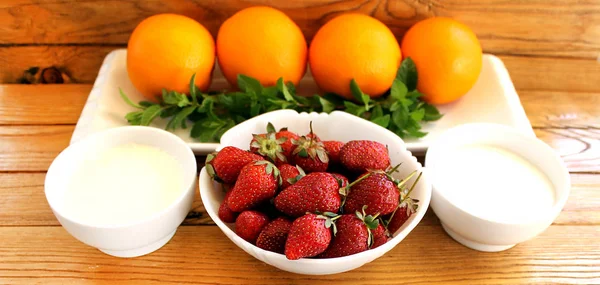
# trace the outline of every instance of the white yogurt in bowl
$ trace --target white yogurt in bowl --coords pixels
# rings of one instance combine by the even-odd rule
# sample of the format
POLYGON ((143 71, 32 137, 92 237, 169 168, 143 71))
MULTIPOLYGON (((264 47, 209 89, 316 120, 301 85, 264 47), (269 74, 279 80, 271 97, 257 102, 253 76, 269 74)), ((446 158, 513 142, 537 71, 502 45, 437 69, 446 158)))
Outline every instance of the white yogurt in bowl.
POLYGON ((48 203, 61 225, 74 237, 80 241, 110 255, 120 257, 135 257, 150 253, 162 247, 171 239, 191 208, 197 176, 197 167, 194 154, 182 139, 173 134, 159 128, 136 126, 126 126, 106 130, 93 134, 70 145, 55 158, 48 170, 45 181, 45 192, 48 203))
POLYGON ((156 147, 137 143, 125 143, 101 151, 83 154, 81 164, 75 171, 64 195, 63 207, 64 215, 79 222, 103 226, 109 226, 130 224, 162 211, 170 205, 184 192, 183 181, 183 168, 175 157, 156 147))
POLYGON ((533 238, 545 230, 559 214, 567 200, 570 190, 570 176, 561 159, 552 148, 536 138, 512 128, 495 124, 477 123, 462 125, 446 131, 429 147, 425 161, 426 169, 432 180, 433 189, 431 206, 448 234, 463 245, 480 251, 498 251, 510 248, 516 244, 533 238))

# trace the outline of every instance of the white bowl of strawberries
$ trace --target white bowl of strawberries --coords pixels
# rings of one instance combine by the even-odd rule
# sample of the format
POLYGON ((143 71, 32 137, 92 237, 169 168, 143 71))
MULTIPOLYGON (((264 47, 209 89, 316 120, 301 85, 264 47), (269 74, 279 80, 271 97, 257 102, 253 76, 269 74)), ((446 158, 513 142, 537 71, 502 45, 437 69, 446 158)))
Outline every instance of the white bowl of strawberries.
POLYGON ((285 271, 301 274, 320 275, 340 273, 357 268, 378 258, 400 243, 422 219, 430 203, 431 185, 420 163, 406 148, 402 139, 386 129, 368 121, 344 112, 320 113, 298 113, 292 110, 280 110, 267 113, 243 122, 229 130, 223 135, 217 152, 208 156, 206 165, 200 172, 200 194, 207 212, 227 237, 242 249, 259 260, 285 271))

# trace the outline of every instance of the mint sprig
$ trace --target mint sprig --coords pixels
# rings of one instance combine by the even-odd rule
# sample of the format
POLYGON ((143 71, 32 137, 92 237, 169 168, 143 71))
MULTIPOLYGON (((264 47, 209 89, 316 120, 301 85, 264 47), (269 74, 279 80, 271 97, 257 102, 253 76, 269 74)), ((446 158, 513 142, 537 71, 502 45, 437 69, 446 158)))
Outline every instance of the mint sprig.
POLYGON ((186 129, 191 121, 192 125, 190 132, 191 137, 203 142, 218 142, 223 133, 237 124, 260 114, 281 109, 291 109, 301 112, 322 112, 329 113, 335 110, 340 110, 368 120, 392 131, 402 138, 415 137, 422 137, 427 134, 421 131, 421 123, 439 120, 442 116, 435 106, 423 102, 420 98, 422 94, 416 89, 418 76, 416 67, 411 59, 407 58, 402 62, 395 79, 388 93, 376 99, 372 99, 360 89, 356 81, 351 79, 350 86, 355 101, 343 100, 340 96, 329 93, 322 95, 316 94, 310 97, 297 95, 295 86, 290 82, 285 83, 281 77, 274 86, 266 87, 261 85, 259 81, 249 76, 238 75, 237 81, 240 91, 216 93, 202 93, 195 86, 195 74, 191 79, 189 85, 189 95, 173 91, 164 90, 156 102, 142 101, 135 105, 120 89, 121 98, 136 110, 124 115, 130 125, 149 125, 158 117, 169 120, 166 126, 166 130, 186 129))

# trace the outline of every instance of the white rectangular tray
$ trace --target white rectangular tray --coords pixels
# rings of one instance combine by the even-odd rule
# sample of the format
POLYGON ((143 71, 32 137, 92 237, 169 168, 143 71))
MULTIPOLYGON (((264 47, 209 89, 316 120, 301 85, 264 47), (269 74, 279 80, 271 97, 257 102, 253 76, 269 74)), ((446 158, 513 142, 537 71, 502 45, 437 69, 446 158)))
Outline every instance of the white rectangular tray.
MULTIPOLYGON (((473 122, 485 122, 502 124, 514 127, 535 136, 508 73, 502 61, 498 58, 489 54, 484 54, 482 71, 478 80, 472 89, 460 99, 453 103, 437 107, 444 116, 438 121, 427 123, 423 126, 423 131, 430 133, 421 139, 406 139, 408 150, 414 153, 424 153, 431 142, 442 132, 456 125, 473 122)), ((119 93, 119 87, 135 102, 143 100, 143 96, 137 92, 128 77, 126 67, 126 49, 117 49, 107 55, 100 70, 97 78, 79 119, 71 139, 72 143, 92 133, 109 128, 128 125, 124 116, 134 109, 121 100, 119 93)), ((202 143, 190 138, 189 129, 179 129, 173 132, 184 139, 196 154, 207 154, 217 149, 218 143, 202 143)), ((298 86, 299 93, 312 94, 318 92, 309 71, 298 86)), ((231 89, 217 66, 214 73, 211 90, 224 90, 231 89)), ((167 121, 157 118, 151 126, 161 128, 165 127, 167 121)))

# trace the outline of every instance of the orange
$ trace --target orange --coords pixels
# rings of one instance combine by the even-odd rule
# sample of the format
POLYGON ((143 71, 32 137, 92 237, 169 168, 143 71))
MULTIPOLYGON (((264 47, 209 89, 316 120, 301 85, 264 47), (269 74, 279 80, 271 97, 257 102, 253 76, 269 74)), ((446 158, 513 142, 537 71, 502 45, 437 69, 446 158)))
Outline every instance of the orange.
POLYGON ((401 52, 398 42, 388 27, 375 18, 361 14, 350 13, 338 16, 329 21, 318 30, 310 45, 309 52, 309 65, 316 84, 325 92, 332 92, 350 100, 354 99, 350 90, 350 82, 354 78, 363 92, 373 97, 378 97, 382 95, 391 87, 401 61, 401 52))
POLYGON ((307 45, 303 33, 297 25, 284 13, 274 8, 263 6, 255 6, 239 11, 225 21, 219 29, 216 42, 218 62, 225 77, 230 84, 237 86, 237 77, 239 73, 256 79, 266 86, 275 85, 277 80, 282 76, 285 83, 290 81, 297 85, 306 72, 307 45))
POLYGON ((130 37, 127 49, 127 69, 130 80, 139 92, 149 99, 154 101, 156 96, 161 94, 163 88, 183 93, 189 93, 189 83, 193 74, 196 73, 195 84, 200 90, 204 91, 209 87, 215 60, 215 47, 214 40, 209 32, 198 22, 185 16, 172 14, 160 14, 146 18, 135 28, 130 37))
POLYGON ((402 50, 405 57, 410 57, 416 65, 418 73, 418 80, 417 89, 424 94, 423 101, 434 104, 444 104, 457 100, 469 91, 478 79, 482 65, 482 49, 476 36, 469 27, 453 19, 441 17, 432 17, 417 23, 408 30, 402 41, 402 50))

